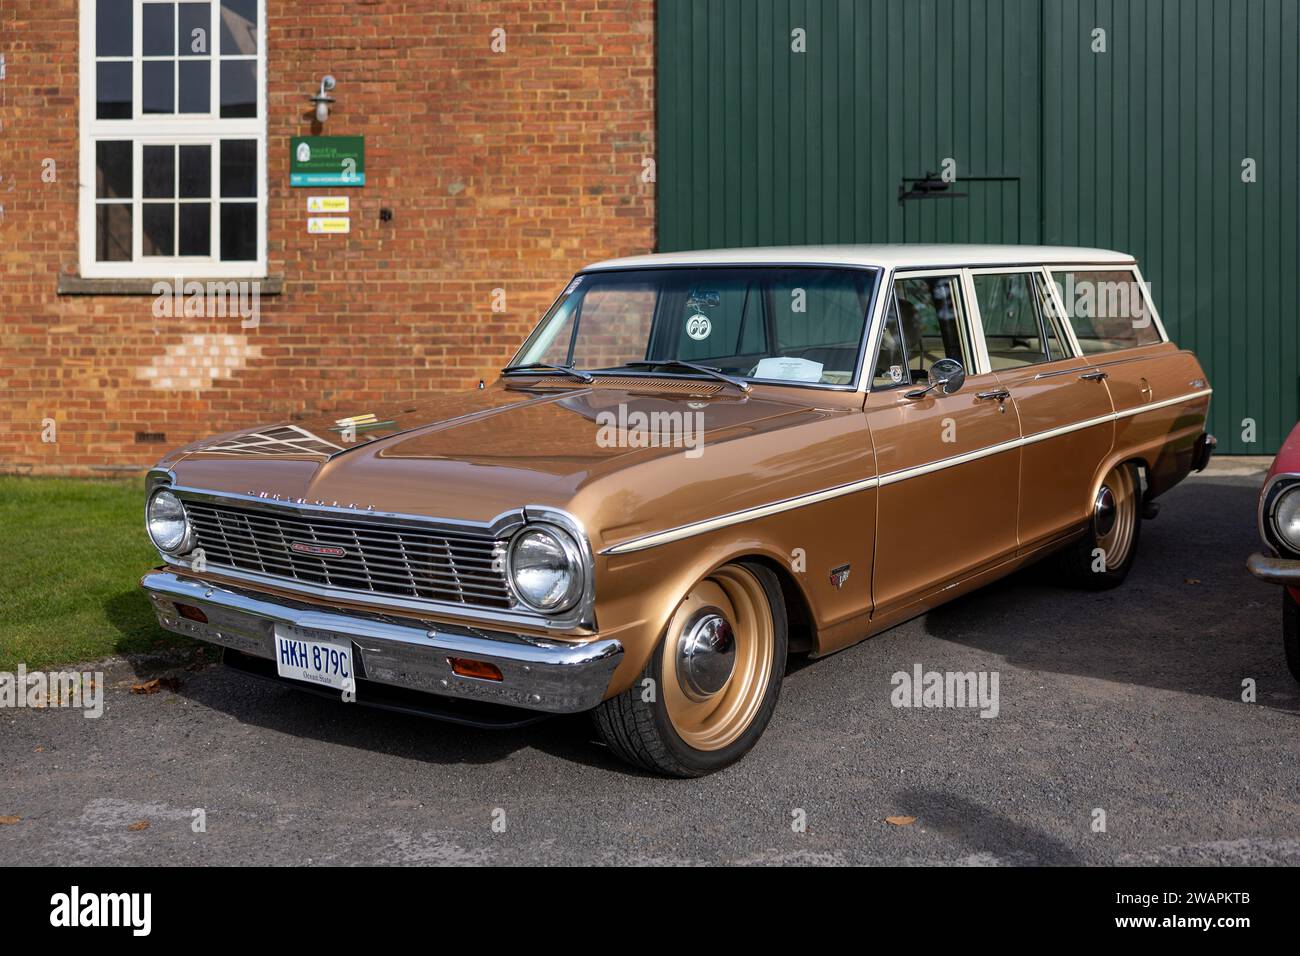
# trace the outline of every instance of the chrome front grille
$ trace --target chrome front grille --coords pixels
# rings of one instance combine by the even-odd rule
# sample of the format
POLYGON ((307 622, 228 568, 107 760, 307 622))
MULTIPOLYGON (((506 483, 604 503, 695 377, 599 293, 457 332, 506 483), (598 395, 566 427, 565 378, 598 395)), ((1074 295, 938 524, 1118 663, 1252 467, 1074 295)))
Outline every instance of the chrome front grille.
POLYGON ((205 562, 215 569, 226 567, 308 585, 314 585, 378 595, 504 609, 513 607, 504 572, 505 541, 467 531, 452 531, 306 512, 279 512, 186 499, 185 505, 194 529, 196 547, 202 548, 205 562), (327 554, 303 553, 309 549, 331 552, 327 554))

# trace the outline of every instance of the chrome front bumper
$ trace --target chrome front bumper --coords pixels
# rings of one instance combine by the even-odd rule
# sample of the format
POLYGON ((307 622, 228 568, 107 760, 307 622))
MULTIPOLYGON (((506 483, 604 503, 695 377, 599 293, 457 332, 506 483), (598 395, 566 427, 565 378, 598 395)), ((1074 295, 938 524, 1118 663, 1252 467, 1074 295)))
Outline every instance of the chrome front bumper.
POLYGON ((166 629, 255 657, 275 661, 273 627, 278 623, 351 638, 361 679, 423 693, 552 713, 587 711, 600 703, 624 651, 618 640, 602 639, 573 643, 444 624, 425 624, 405 618, 336 611, 252 591, 220 586, 161 568, 146 574, 140 582, 152 602, 160 624, 166 629), (495 664, 502 674, 502 681, 463 677, 452 672, 451 656, 495 664), (177 602, 202 610, 206 623, 179 615, 177 602))
POLYGON ((1300 560, 1281 558, 1254 552, 1247 560, 1247 569, 1261 581, 1295 587, 1300 586, 1300 560))

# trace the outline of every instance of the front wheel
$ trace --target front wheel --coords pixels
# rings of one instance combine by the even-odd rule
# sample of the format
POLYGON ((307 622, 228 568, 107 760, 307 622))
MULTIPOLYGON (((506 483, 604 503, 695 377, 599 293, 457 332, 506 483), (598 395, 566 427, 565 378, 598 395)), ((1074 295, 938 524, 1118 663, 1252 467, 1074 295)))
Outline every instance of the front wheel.
POLYGON ((1296 680, 1300 682, 1300 608, 1289 587, 1282 587, 1283 610, 1282 619, 1283 642, 1286 661, 1291 674, 1296 680))
POLYGON ((1126 579, 1135 558, 1141 529, 1141 483, 1137 466, 1127 463, 1118 465, 1107 473, 1094 500, 1088 534, 1060 554, 1060 566, 1064 577, 1073 584, 1095 590, 1102 590, 1116 587, 1126 579))
POLYGON ((717 771, 740 759, 761 736, 775 710, 786 661, 788 641, 787 621, 781 586, 774 572, 758 563, 737 562, 718 568, 696 584, 677 608, 640 678, 626 691, 602 703, 593 713, 597 729, 610 748, 622 759, 658 773, 681 777, 696 777, 717 771))

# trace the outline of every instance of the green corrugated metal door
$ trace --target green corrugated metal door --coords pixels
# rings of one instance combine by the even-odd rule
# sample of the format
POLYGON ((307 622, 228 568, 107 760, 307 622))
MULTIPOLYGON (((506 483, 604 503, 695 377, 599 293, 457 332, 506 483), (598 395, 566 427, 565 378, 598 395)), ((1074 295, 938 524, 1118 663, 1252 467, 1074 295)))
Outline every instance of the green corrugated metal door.
POLYGON ((1044 59, 1060 65, 1044 74, 1045 242, 1120 248, 1138 256, 1172 337, 1198 354, 1215 388, 1211 424, 1223 452, 1253 454, 1275 451, 1297 418, 1297 313, 1294 289, 1298 269, 1297 140, 1299 39, 1296 0, 1066 0, 1044 4, 1044 59), (1253 159, 1256 182, 1243 182, 1244 161, 1253 159), (1099 38, 1105 40, 1105 52, 1093 52, 1099 38))
POLYGON ((658 48, 659 132, 659 242, 661 250, 816 242, 907 241, 1036 241, 1039 217, 1039 0, 882 0, 878 3, 837 0, 660 0, 658 48), (904 178, 942 173, 945 159, 955 160, 957 179, 982 178, 953 187, 969 199, 896 201, 904 178), (804 53, 794 52, 795 30, 803 30, 804 53))
POLYGON ((1299 33, 1296 0, 659 0, 659 221, 661 250, 798 243, 896 241, 1044 242, 1119 248, 1139 256, 1173 337, 1199 354, 1216 388, 1212 425, 1225 452, 1257 453, 1274 450, 1297 416, 1297 317, 1288 279, 1298 272, 1297 138, 1299 33), (966 197, 899 201, 900 188, 916 195, 915 180, 944 171, 945 160, 955 161, 956 180, 946 190, 966 197), (1257 181, 1242 183, 1242 162, 1253 159, 1257 181), (1255 422, 1254 443, 1242 423, 1255 422))

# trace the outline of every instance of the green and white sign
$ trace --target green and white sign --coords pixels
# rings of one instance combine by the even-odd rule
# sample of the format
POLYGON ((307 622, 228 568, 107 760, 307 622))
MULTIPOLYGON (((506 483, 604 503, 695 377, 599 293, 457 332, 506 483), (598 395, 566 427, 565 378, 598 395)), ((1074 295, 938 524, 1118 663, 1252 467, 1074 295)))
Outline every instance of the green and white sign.
POLYGON ((308 136, 291 138, 291 187, 332 186, 365 186, 365 159, 364 136, 308 136))

